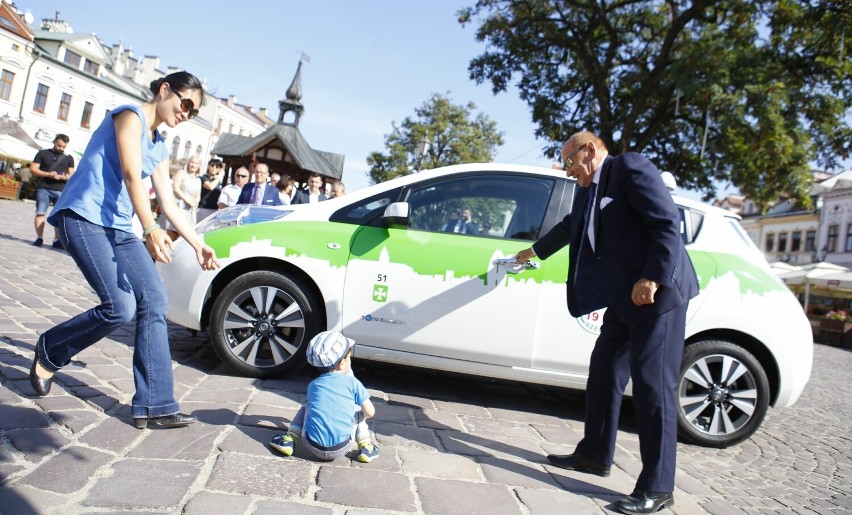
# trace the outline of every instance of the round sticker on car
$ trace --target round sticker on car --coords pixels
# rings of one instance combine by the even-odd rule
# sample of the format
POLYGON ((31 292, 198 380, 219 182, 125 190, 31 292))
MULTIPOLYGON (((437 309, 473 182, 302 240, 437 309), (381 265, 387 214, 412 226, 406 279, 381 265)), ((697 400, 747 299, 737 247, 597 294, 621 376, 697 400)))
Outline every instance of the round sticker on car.
POLYGON ((600 334, 604 313, 607 308, 603 308, 577 318, 577 321, 582 328, 591 333, 596 335, 600 334))

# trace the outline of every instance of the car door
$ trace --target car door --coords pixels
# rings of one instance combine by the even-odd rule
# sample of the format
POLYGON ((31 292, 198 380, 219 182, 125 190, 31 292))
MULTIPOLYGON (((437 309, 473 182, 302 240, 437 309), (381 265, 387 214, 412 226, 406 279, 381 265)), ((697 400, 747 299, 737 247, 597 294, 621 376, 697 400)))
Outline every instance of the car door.
POLYGON ((361 343, 385 349, 435 357, 529 368, 537 322, 536 313, 541 302, 539 285, 559 263, 543 263, 541 268, 512 273, 506 265, 493 265, 494 259, 509 257, 526 248, 538 237, 545 219, 557 179, 553 177, 495 172, 443 178, 416 184, 407 189, 402 197, 410 207, 409 226, 397 228, 365 226, 353 238, 345 283, 342 316, 344 333, 361 343), (471 212, 471 219, 462 226, 450 216, 453 211, 471 212))

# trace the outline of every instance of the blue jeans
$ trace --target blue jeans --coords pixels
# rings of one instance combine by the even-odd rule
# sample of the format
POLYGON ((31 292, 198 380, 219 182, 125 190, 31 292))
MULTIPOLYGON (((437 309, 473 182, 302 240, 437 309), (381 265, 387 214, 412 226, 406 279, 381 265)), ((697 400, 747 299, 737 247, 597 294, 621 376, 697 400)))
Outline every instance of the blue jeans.
POLYGON ((133 234, 91 223, 70 210, 59 212, 57 229, 61 241, 100 300, 101 304, 43 333, 38 341, 38 351, 41 365, 54 372, 69 363, 74 356, 136 317, 136 326, 133 359, 132 363, 136 390, 131 402, 131 416, 135 418, 164 416, 179 413, 179 404, 174 400, 172 366, 166 323, 167 298, 162 281, 155 269, 154 263, 143 242, 133 234))

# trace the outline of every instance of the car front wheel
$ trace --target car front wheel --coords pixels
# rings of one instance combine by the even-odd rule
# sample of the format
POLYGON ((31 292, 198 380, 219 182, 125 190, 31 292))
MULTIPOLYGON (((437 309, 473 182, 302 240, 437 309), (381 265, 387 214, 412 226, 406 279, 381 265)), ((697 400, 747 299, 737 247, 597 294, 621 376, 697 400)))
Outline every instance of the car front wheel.
POLYGON ((321 330, 321 304, 313 291, 296 279, 271 271, 253 271, 237 277, 217 296, 211 313, 210 328, 211 339, 215 350, 221 360, 242 375, 253 377, 267 377, 294 372, 304 365, 308 341, 321 330))
POLYGON ((767 411, 770 393, 766 373, 757 359, 750 353, 738 345, 724 341, 704 341, 686 346, 678 388, 678 395, 680 408, 678 416, 680 437, 686 441, 704 446, 722 448, 742 442, 753 434, 760 425, 767 411))

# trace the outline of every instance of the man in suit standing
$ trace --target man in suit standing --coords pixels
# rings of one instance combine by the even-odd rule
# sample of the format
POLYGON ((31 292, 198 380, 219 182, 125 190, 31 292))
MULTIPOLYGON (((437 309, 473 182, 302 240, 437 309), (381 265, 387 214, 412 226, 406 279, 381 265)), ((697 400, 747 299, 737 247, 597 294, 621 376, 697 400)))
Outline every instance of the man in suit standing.
POLYGON ((266 182, 269 177, 269 167, 264 163, 257 163, 255 167, 255 184, 246 184, 243 188, 236 204, 267 205, 282 205, 279 197, 277 188, 273 185, 266 182))
POLYGON ((643 468, 632 493, 616 502, 615 507, 624 514, 651 513, 672 506, 676 458, 678 404, 676 392, 684 346, 686 313, 689 300, 698 294, 698 281, 680 235, 680 215, 654 164, 637 152, 610 157, 603 141, 590 131, 572 135, 562 147, 563 169, 579 183, 571 213, 538 241, 515 257, 520 263, 536 256, 544 260, 570 242, 567 292, 569 313, 576 318, 608 305, 591 358, 587 388, 585 434, 571 455, 548 455, 550 463, 566 469, 607 477, 613 460, 620 407, 624 390, 631 377, 643 468))
POLYGON ((308 179, 307 183, 308 187, 307 191, 301 189, 297 190, 291 204, 302 204, 313 203, 327 200, 328 197, 321 192, 320 188, 322 185, 322 178, 317 174, 313 174, 308 179))
POLYGON ((458 219, 454 222, 451 221, 444 225, 444 231, 449 232, 465 234, 480 234, 477 224, 472 221, 472 209, 466 206, 459 210, 459 214, 458 219))

